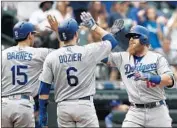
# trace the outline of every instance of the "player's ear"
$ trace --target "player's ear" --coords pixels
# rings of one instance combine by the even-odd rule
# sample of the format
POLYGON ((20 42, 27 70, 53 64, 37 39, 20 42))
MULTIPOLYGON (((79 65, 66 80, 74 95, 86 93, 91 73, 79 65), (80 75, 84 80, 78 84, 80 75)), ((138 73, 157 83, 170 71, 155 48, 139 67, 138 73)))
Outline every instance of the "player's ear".
POLYGON ((78 38, 78 32, 75 33, 76 38, 78 38))
POLYGON ((28 36, 28 39, 33 39, 33 34, 30 32, 28 36))
POLYGON ((31 39, 32 34, 30 33, 32 32, 29 33, 27 38, 30 39, 31 39))

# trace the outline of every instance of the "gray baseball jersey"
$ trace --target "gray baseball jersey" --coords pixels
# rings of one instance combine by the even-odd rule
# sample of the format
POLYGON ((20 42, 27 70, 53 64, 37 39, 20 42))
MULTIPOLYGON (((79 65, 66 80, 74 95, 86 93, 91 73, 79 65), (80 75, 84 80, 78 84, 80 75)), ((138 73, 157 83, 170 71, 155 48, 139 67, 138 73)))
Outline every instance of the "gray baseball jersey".
POLYGON ((96 94, 95 93, 95 74, 96 64, 109 55, 112 47, 110 42, 108 41, 101 41, 103 42, 93 43, 83 46, 78 46, 76 45, 63 47, 55 51, 48 55, 44 63, 43 71, 39 79, 44 82, 51 84, 53 82, 55 86, 55 101, 58 102, 62 101, 66 99, 76 99, 96 94))
POLYGON ((133 74, 135 71, 146 72, 150 73, 155 74, 161 75, 165 73, 173 74, 166 59, 161 55, 157 53, 150 51, 148 51, 147 54, 136 64, 133 56, 129 56, 131 55, 127 52, 124 52, 112 53, 109 55, 108 59, 111 65, 117 67, 119 70, 121 74, 122 80, 123 81, 127 91, 129 99, 130 102, 135 103, 143 104, 144 103, 160 101, 161 100, 166 99, 165 95, 164 88, 160 88, 159 86, 156 86, 152 83, 144 81, 138 80, 140 81, 135 81, 134 78, 133 74))
POLYGON ((22 48, 18 46, 14 46, 2 51, 2 96, 6 96, 11 95, 25 93, 31 93, 32 96, 35 96, 37 94, 39 86, 39 79, 38 81, 39 76, 42 71, 43 63, 46 57, 51 50, 49 49, 44 48, 40 48, 26 47, 22 48))

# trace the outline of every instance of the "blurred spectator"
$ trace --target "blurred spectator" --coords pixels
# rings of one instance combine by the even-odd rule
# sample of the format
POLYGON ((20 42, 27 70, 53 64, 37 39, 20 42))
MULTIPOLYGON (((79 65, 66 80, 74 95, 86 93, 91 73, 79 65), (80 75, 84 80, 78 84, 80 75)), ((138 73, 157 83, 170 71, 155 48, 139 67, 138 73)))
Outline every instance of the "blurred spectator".
POLYGON ((177 8, 176 10, 173 14, 171 18, 169 20, 167 24, 167 30, 166 35, 169 36, 170 36, 171 40, 170 48, 177 51, 177 8))
POLYGON ((19 2, 15 2, 17 3, 17 16, 18 20, 24 20, 28 21, 33 12, 35 12, 38 8, 40 2, 26 2, 28 1, 22 2, 23 1, 19 2))
POLYGON ((56 19, 60 22, 58 23, 60 23, 65 20, 69 18, 72 18, 72 11, 69 7, 68 4, 70 3, 66 2, 57 2, 56 5, 56 10, 57 14, 55 14, 56 19))
POLYGON ((43 23, 47 21, 46 17, 47 19, 47 14, 46 12, 50 10, 52 8, 53 2, 54 1, 43 1, 45 2, 41 2, 39 5, 39 9, 32 13, 31 17, 29 18, 29 22, 30 22, 35 25, 37 29, 41 31, 45 31, 46 27, 45 28, 46 23, 43 23))
POLYGON ((104 5, 102 5, 102 7, 99 13, 97 22, 99 26, 106 30, 108 30, 107 16, 107 13, 104 5))
POLYGON ((154 7, 150 7, 145 10, 142 10, 138 12, 139 20, 140 20, 140 24, 145 27, 147 27, 147 28, 150 32, 149 37, 149 41, 151 45, 152 49, 153 49, 158 52, 161 53, 163 53, 162 46, 161 48, 161 43, 163 40, 163 28, 164 26, 156 21, 158 16, 156 12, 156 9, 154 7))
POLYGON ((17 11, 17 7, 18 3, 17 2, 13 2, 5 1, 7 2, 3 1, 1 5, 1 9, 4 11, 13 11, 16 15, 17 11))
MULTIPOLYGON (((48 14, 55 16, 57 21, 60 23, 67 19, 72 18, 72 9, 69 5, 69 2, 65 1, 60 1, 62 2, 57 2, 55 3, 55 7, 46 12, 46 16, 48 14)), ((58 41, 56 35, 55 31, 54 33, 53 31, 51 35, 49 35, 49 40, 52 41, 48 44, 50 48, 58 48, 58 44, 59 46, 58 41)), ((47 19, 45 18, 46 19, 42 22, 46 24, 45 25, 44 27, 49 25, 47 19)))
POLYGON ((174 10, 177 6, 177 1, 167 1, 167 2, 171 7, 172 8, 173 6, 174 10))
POLYGON ((109 13, 113 10, 111 8, 113 3, 115 2, 113 1, 101 1, 105 6, 107 13, 109 13))
POLYGON ((109 15, 108 19, 108 23, 109 27, 111 27, 116 19, 124 19, 125 25, 125 26, 128 25, 129 22, 131 22, 131 19, 126 18, 128 17, 127 14, 128 16, 129 2, 127 1, 122 2, 118 1, 120 2, 115 2, 113 5, 112 10, 113 8, 113 12, 109 15))
POLYGON ((138 18, 137 13, 141 10, 140 6, 140 2, 132 2, 132 6, 133 6, 130 10, 128 14, 128 17, 133 20, 133 25, 139 24, 138 23, 138 18))
POLYGON ((114 111, 127 112, 129 108, 130 107, 124 104, 120 104, 122 103, 119 101, 113 100, 110 102, 111 112, 105 117, 105 121, 106 127, 107 128, 113 127, 113 121, 112 123, 113 117, 113 113, 114 111))
POLYGON ((166 37, 168 38, 164 38, 163 43, 163 47, 164 55, 168 61, 170 63, 168 64, 177 65, 177 50, 171 49, 170 44, 171 46, 171 42, 170 38, 166 37))
POLYGON ((12 34, 13 27, 18 21, 16 15, 17 17, 17 4, 14 2, 2 2, 1 9, 2 13, 1 18, 1 27, 2 33, 12 38, 13 38, 13 32, 12 34))
POLYGON ((111 8, 111 12, 109 13, 113 13, 117 12, 117 11, 120 7, 120 3, 119 3, 116 1, 115 0, 112 4, 111 8))
POLYGON ((87 13, 89 1, 84 1, 80 2, 76 1, 72 1, 71 0, 70 5, 73 9, 73 13, 75 18, 79 25, 81 22, 82 22, 80 18, 80 14, 84 11, 86 11, 87 13))
POLYGON ((96 21, 98 22, 98 20, 103 20, 104 17, 105 19, 104 18, 105 21, 103 22, 107 22, 106 21, 107 14, 106 9, 104 5, 104 4, 99 1, 92 1, 94 2, 90 2, 88 9, 88 10, 91 14, 95 20, 96 21), (101 19, 98 18, 101 16, 101 19))
POLYGON ((129 18, 133 20, 133 25, 137 25, 139 22, 139 20, 138 15, 137 15, 140 10, 147 8, 147 4, 148 6, 147 2, 141 1, 143 2, 140 1, 138 2, 134 2, 130 3, 132 4, 132 6, 129 11, 128 16, 129 18))
POLYGON ((51 9, 53 5, 53 1, 44 1, 39 4, 39 9, 32 13, 32 14, 29 19, 29 23, 30 22, 35 25, 36 28, 39 32, 40 30, 40 37, 36 37, 35 40, 34 48, 35 47, 46 47, 51 48, 58 47, 58 44, 59 43, 51 43, 50 40, 50 34, 52 33, 51 30, 50 30, 45 26, 49 26, 49 24, 47 20, 47 14, 52 13, 49 10, 51 9), (51 46, 52 44, 57 45, 57 46, 51 46))

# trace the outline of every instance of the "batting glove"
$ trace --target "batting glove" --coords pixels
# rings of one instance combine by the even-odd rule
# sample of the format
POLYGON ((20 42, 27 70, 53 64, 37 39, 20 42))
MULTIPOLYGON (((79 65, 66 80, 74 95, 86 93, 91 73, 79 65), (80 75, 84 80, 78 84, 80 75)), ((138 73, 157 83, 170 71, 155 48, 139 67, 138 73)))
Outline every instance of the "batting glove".
POLYGON ((82 21, 81 25, 86 27, 92 30, 96 30, 95 29, 97 26, 95 21, 89 12, 85 13, 87 12, 82 12, 80 16, 80 17, 82 21))
POLYGON ((115 20, 110 30, 110 31, 113 35, 120 31, 124 28, 124 20, 122 19, 118 19, 116 20, 115 20))

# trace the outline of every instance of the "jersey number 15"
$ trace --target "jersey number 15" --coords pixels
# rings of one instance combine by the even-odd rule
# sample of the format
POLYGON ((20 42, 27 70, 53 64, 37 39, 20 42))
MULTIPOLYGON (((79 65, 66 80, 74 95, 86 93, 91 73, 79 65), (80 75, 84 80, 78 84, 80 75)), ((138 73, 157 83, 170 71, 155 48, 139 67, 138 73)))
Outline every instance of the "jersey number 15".
POLYGON ((12 84, 15 85, 16 85, 16 83, 19 85, 25 85, 27 83, 28 79, 28 77, 26 73, 21 71, 21 69, 25 69, 23 70, 28 69, 28 67, 23 65, 16 65, 18 66, 14 66, 11 68, 12 74, 12 84), (17 80, 16 77, 19 76, 23 77, 23 80, 17 80))

